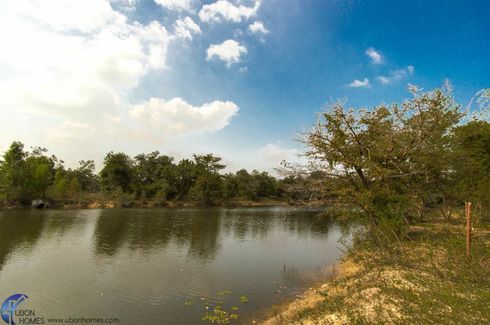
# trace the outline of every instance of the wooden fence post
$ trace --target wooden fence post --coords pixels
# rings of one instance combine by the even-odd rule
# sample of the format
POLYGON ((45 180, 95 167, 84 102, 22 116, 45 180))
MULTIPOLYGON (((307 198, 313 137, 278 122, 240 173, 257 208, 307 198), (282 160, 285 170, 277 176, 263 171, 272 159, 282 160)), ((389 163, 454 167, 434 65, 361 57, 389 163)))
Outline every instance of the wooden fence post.
POLYGON ((466 223, 466 254, 468 258, 470 255, 471 235, 471 202, 465 202, 466 223))

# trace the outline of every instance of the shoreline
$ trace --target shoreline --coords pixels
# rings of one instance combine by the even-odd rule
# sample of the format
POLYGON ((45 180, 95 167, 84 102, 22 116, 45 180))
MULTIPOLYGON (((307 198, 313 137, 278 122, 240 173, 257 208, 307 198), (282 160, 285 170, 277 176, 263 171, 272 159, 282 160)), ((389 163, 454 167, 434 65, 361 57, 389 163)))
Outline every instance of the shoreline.
MULTIPOLYGON (((329 274, 326 279, 305 290, 296 298, 271 307, 259 319, 258 323, 265 325, 277 325, 288 324, 294 319, 296 315, 310 308, 313 308, 324 299, 323 291, 329 288, 329 287, 334 281, 338 281, 348 276, 351 276, 359 270, 360 266, 347 256, 344 256, 332 266, 328 267, 329 274)), ((335 321, 335 317, 331 320, 335 321)))
POLYGON ((328 206, 323 203, 318 202, 302 203, 290 203, 283 200, 266 199, 257 201, 247 200, 239 200, 222 202, 212 205, 207 205, 201 202, 195 201, 182 201, 159 203, 151 201, 137 201, 121 204, 114 200, 98 200, 90 201, 78 204, 69 203, 65 204, 61 203, 48 204, 48 208, 38 208, 30 206, 24 206, 19 204, 15 205, 0 205, 0 211, 21 210, 45 210, 43 209, 52 210, 87 209, 112 209, 116 208, 129 209, 151 209, 168 208, 172 209, 187 208, 212 208, 257 207, 268 207, 277 206, 305 208, 320 208, 328 206))
MULTIPOLYGON (((119 203, 115 200, 94 200, 81 203, 47 203, 49 204, 47 208, 40 208, 40 210, 53 210, 76 209, 112 209, 117 208, 130 209, 134 208, 141 209, 166 208, 183 208, 226 207, 232 207, 236 206, 240 207, 245 206, 284 206, 289 205, 287 202, 278 200, 250 201, 233 201, 221 203, 214 205, 206 205, 203 203, 195 201, 178 201, 174 202, 170 201, 163 203, 164 204, 151 201, 139 201, 127 202, 123 204, 119 203)), ((0 211, 17 210, 23 209, 27 210, 30 209, 37 210, 38 208, 30 206, 14 205, 8 206, 0 206, 0 211)))
POLYGON ((299 298, 271 308, 268 313, 261 315, 258 323, 268 325, 297 324, 407 324, 432 323, 459 324, 482 324, 490 322, 488 311, 490 298, 490 224, 484 223, 475 228, 471 259, 466 258, 464 246, 464 229, 461 225, 461 220, 453 220, 452 225, 437 221, 410 227, 411 239, 397 244, 389 253, 373 246, 360 244, 352 249, 332 267, 332 278, 313 288, 305 291, 299 298))

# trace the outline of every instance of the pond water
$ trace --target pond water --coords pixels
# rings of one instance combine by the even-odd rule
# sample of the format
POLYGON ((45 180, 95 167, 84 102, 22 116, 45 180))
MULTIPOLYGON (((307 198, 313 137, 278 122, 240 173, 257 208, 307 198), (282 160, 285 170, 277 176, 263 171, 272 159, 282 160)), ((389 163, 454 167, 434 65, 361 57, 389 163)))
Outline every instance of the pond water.
POLYGON ((201 318, 218 306, 226 313, 219 313, 229 318, 233 313, 239 317, 231 323, 251 323, 264 309, 293 297, 315 281, 323 279, 327 276, 328 268, 336 262, 345 248, 339 241, 343 233, 341 228, 320 215, 319 210, 278 207, 255 208, 157 209, 55 210, 0 211, 0 303, 13 294, 23 294, 28 297, 16 310, 34 311, 36 317, 49 318, 98 318, 106 320, 117 318, 120 324, 206 324, 201 318))

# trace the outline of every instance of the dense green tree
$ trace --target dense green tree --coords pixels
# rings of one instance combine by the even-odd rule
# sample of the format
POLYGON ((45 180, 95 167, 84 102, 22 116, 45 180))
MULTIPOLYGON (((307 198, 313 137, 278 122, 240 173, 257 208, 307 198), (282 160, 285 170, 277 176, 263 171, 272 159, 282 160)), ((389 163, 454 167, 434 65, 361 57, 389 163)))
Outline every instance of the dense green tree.
POLYGON ((222 183, 222 176, 216 173, 205 173, 198 176, 195 183, 191 189, 191 196, 194 200, 201 201, 206 204, 211 205, 216 204, 221 199, 223 190, 222 183))
POLYGON ((85 161, 83 160, 79 162, 79 167, 74 170, 77 179, 80 186, 81 190, 85 192, 89 192, 93 193, 99 191, 99 181, 98 177, 95 172, 95 164, 93 160, 89 160, 85 161))
POLYGON ((36 148, 30 153, 24 150, 24 145, 20 142, 13 142, 3 157, 0 167, 1 190, 4 194, 5 199, 8 201, 18 202, 22 204, 29 204, 32 199, 39 198, 45 199, 47 190, 53 180, 55 168, 57 161, 56 157, 52 156, 50 157, 46 156, 47 149, 41 148, 36 148))
POLYGON ((179 199, 183 200, 187 199, 189 194, 190 190, 194 184, 196 179, 196 167, 194 162, 188 159, 183 159, 177 164, 176 169, 176 181, 177 195, 179 199))
POLYGON ((452 157, 451 157, 454 180, 454 189, 456 193, 452 195, 462 201, 470 201, 488 206, 490 205, 490 123, 485 121, 472 121, 464 125, 459 126, 454 130, 452 138, 452 157))
POLYGON ((119 153, 109 152, 104 159, 104 166, 100 173, 101 188, 106 191, 115 191, 118 187, 124 192, 130 192, 134 178, 133 167, 134 164, 132 159, 124 153, 119 153))
POLYGON ((228 173, 224 175, 223 180, 223 198, 228 201, 234 198, 238 197, 239 189, 239 183, 237 179, 234 174, 230 173, 228 173))
POLYGON ((36 146, 26 159, 27 171, 28 176, 26 180, 27 182, 27 190, 30 194, 30 198, 39 198, 46 199, 46 193, 53 180, 55 172, 55 167, 58 160, 55 156, 47 157, 46 154, 48 149, 37 147, 36 146))
POLYGON ((223 164, 221 162, 222 159, 211 154, 199 155, 194 154, 193 156, 196 170, 196 174, 199 175, 205 173, 218 173, 227 166, 223 164))
POLYGON ((260 198, 271 198, 276 196, 278 192, 278 184, 277 180, 266 172, 261 172, 254 170, 251 175, 246 169, 242 169, 233 174, 226 174, 223 180, 223 190, 225 199, 229 200, 233 198, 252 200, 256 200, 260 198))
POLYGON ((98 176, 95 172, 95 165, 92 160, 81 161, 76 169, 66 169, 62 162, 54 156, 48 156, 45 148, 35 148, 29 153, 21 142, 14 142, 0 160, 0 201, 27 204, 33 199, 40 198, 52 200, 56 203, 79 203, 84 199, 93 199, 95 196, 83 196, 84 193, 110 192, 118 206, 131 206, 136 199, 161 203, 171 200, 196 200, 208 204, 215 204, 223 200, 244 199, 254 200, 277 195, 279 186, 277 180, 265 172, 254 171, 250 173, 243 169, 235 173, 221 174, 225 167, 220 158, 212 154, 194 155, 193 160, 183 159, 176 165, 172 157, 162 155, 157 151, 147 154, 141 154, 132 158, 125 154, 111 152, 106 155, 103 167, 98 176))
POLYGON ((252 176, 256 185, 256 197, 274 197, 277 192, 277 180, 266 172, 260 172, 254 169, 252 176))
POLYGON ((197 200, 202 201, 206 204, 215 204, 222 196, 222 177, 220 171, 225 168, 225 165, 221 163, 221 158, 210 154, 204 155, 194 155, 195 173, 196 177, 195 182, 191 190, 192 197, 197 200))
POLYGON ((54 179, 52 184, 49 189, 49 194, 50 198, 55 200, 59 202, 69 202, 71 203, 80 201, 80 197, 82 190, 81 186, 76 173, 70 169, 66 170, 63 168, 58 168, 55 173, 54 179))
POLYGON ((173 162, 173 158, 168 156, 162 155, 157 151, 147 154, 141 154, 135 157, 136 164, 134 168, 135 172, 135 192, 140 197, 154 198, 157 195, 165 200, 174 198, 177 194, 177 187, 176 183, 177 179, 177 169, 173 162))
POLYGON ((26 160, 28 153, 24 151, 24 146, 21 142, 15 141, 10 146, 8 150, 4 154, 1 162, 0 175, 1 178, 0 182, 3 195, 7 201, 22 200, 22 197, 25 191, 26 181, 26 174, 27 170, 26 165, 26 160))
POLYGON ((255 179, 249 174, 247 170, 243 169, 237 171, 235 175, 236 180, 238 184, 238 197, 245 199, 254 200, 259 196, 257 195, 258 189, 258 185, 255 179))

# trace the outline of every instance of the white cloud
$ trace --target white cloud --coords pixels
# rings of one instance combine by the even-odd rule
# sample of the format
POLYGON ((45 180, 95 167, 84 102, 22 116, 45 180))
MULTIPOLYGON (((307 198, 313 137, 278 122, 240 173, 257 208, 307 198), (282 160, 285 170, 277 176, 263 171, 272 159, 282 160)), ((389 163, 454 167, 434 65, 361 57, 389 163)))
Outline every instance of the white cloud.
POLYGON ((214 56, 226 62, 228 66, 234 63, 240 62, 241 55, 247 53, 247 48, 234 40, 227 40, 220 44, 211 44, 207 50, 207 60, 211 60, 214 56))
POLYGON ((237 105, 232 102, 214 101, 203 105, 199 107, 192 106, 181 98, 175 98, 167 101, 163 99, 156 98, 152 98, 143 104, 133 106, 129 113, 131 117, 143 123, 146 130, 153 130, 161 136, 165 137, 198 133, 205 131, 214 131, 219 130, 228 125, 231 118, 236 115, 239 109, 237 105))
POLYGON ((392 84, 397 81, 402 80, 406 78, 410 75, 414 73, 414 68, 411 64, 405 68, 400 69, 392 71, 386 76, 380 76, 376 78, 381 84, 386 85, 392 84))
POLYGON ((233 36, 234 38, 238 38, 242 36, 243 36, 243 31, 240 29, 235 29, 233 32, 233 36))
POLYGON ((127 12, 130 11, 134 10, 136 7, 136 5, 139 0, 109 0, 109 1, 117 6, 119 6, 122 10, 127 12))
MULTIPOLYGON (((258 168, 270 171, 280 177, 281 172, 276 169, 281 169, 281 164, 284 160, 289 164, 301 166, 306 166, 308 162, 302 152, 295 148, 289 148, 285 147, 283 143, 269 143, 258 149, 257 154, 251 156, 255 160, 249 163, 255 168, 259 167, 258 168)), ((246 157, 242 159, 246 161, 246 157)))
POLYGON ((386 85, 391 83, 391 81, 389 77, 384 76, 380 76, 376 78, 380 83, 386 85))
POLYGON ((366 78, 362 81, 356 79, 348 85, 350 86, 348 87, 357 88, 365 88, 370 87, 370 84, 368 79, 366 78))
POLYGON ((82 123, 69 119, 67 119, 60 125, 56 127, 50 128, 45 131, 48 141, 61 142, 68 142, 79 139, 85 137, 89 134, 94 134, 92 133, 97 132, 97 128, 93 125, 86 123, 82 123))
POLYGON ((366 50, 365 54, 370 57, 370 58, 374 64, 379 64, 383 63, 383 58, 381 54, 373 48, 371 47, 366 50))
POLYGON ((155 2, 156 3, 169 10, 182 11, 187 11, 192 9, 193 1, 194 0, 154 0, 155 2))
POLYGON ((248 28, 250 32, 254 34, 259 33, 266 34, 270 32, 264 27, 264 26, 263 22, 259 21, 255 21, 254 23, 250 24, 248 28))
POLYGON ((255 2, 253 7, 249 7, 242 5, 236 6, 230 2, 226 0, 219 0, 211 4, 204 5, 201 9, 199 13, 199 18, 204 22, 214 22, 229 21, 237 23, 255 16, 261 4, 260 0, 255 2))
POLYGON ((165 68, 167 48, 171 38, 165 27, 154 21, 146 25, 128 22, 126 16, 112 9, 108 2, 101 0, 86 0, 82 2, 71 0, 31 1, 26 0, 18 0, 2 5, 0 20, 0 37, 4 43, 0 55, 0 70, 4 71, 0 78, 0 98, 33 113, 50 114, 71 117, 76 114, 78 118, 89 119, 115 109, 119 102, 124 100, 124 93, 138 85, 142 77, 152 71, 165 68))
POLYGON ((185 17, 184 19, 180 18, 174 23, 175 34, 184 39, 187 39, 192 40, 192 34, 200 34, 201 30, 199 26, 189 17, 185 17))
MULTIPOLYGON (((199 32, 198 25, 185 18, 175 25, 175 35, 156 20, 145 24, 131 21, 124 13, 113 9, 107 0, 52 0, 48 1, 30 0, 3 0, 0 4, 0 37, 3 46, 0 52, 0 112, 4 118, 0 120, 0 129, 9 139, 21 133, 20 140, 33 139, 43 146, 54 147, 61 143, 72 144, 63 147, 66 153, 72 147, 82 148, 81 142, 85 142, 82 151, 95 146, 104 146, 107 150, 119 146, 121 150, 140 144, 137 131, 143 126, 147 128, 164 126, 165 131, 174 128, 184 131, 176 134, 217 130, 225 126, 234 114, 233 104, 217 102, 206 104, 196 113, 182 105, 186 118, 179 119, 180 113, 165 109, 156 114, 149 108, 141 113, 141 119, 130 116, 128 110, 134 108, 129 99, 134 96, 134 89, 142 84, 142 79, 157 71, 163 71, 168 68, 166 62, 169 45, 176 39, 187 38, 199 32), (149 112, 158 117, 160 122, 155 124, 147 123, 144 118, 149 112)), ((147 132, 160 132, 148 128, 147 132)), ((72 158, 82 153, 73 153, 72 158)), ((152 99, 152 104, 159 99, 152 99)), ((184 100, 176 99, 179 103, 184 100)))
POLYGON ((297 162, 299 153, 297 149, 284 148, 277 144, 269 143, 259 149, 259 157, 264 160, 270 163, 279 167, 279 165, 282 161, 297 162))

